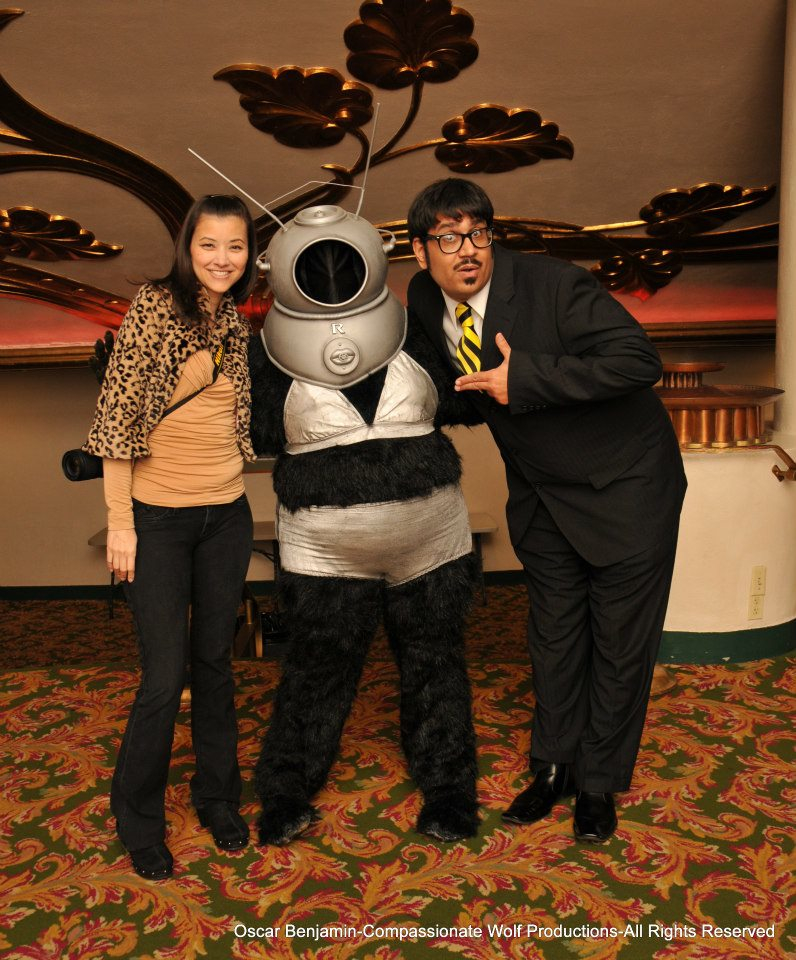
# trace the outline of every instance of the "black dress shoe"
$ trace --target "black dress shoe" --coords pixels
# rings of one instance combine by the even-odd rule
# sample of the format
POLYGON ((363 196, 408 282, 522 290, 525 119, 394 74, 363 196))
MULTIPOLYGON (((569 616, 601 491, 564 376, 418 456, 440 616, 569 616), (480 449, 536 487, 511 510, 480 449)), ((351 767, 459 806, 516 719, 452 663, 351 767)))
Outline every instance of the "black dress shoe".
POLYGON ((515 797, 509 808, 502 815, 502 819, 510 823, 525 824, 533 823, 547 816, 558 801, 575 793, 569 764, 553 763, 538 770, 531 785, 515 797))
POLYGON ((165 843, 161 842, 152 846, 129 851, 134 871, 144 879, 157 881, 169 878, 173 872, 173 858, 165 843))
POLYGON ((579 791, 576 798, 574 817, 574 833, 577 840, 594 843, 602 843, 608 840, 613 834, 617 826, 617 820, 613 795, 610 793, 579 791))
POLYGON ((197 809, 200 824, 210 830, 216 845, 219 849, 227 851, 235 851, 247 847, 249 840, 249 828, 236 809, 231 803, 223 801, 214 801, 197 809))

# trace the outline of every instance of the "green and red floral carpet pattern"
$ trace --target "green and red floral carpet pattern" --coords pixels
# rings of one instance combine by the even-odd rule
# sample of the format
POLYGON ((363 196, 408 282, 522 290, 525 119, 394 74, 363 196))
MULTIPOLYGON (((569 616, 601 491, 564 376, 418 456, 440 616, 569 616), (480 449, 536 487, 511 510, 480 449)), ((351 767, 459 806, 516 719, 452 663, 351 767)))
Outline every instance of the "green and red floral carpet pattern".
MULTIPOLYGON (((187 709, 180 714, 167 799, 170 843, 177 864, 172 881, 150 884, 136 877, 114 836, 107 797, 114 756, 136 683, 134 664, 121 662, 135 652, 121 608, 110 630, 101 604, 95 645, 84 609, 77 630, 66 608, 28 618, 22 604, 2 604, 3 659, 17 658, 39 632, 34 659, 46 648, 59 667, 6 668, 0 679, 2 774, 0 789, 0 956, 30 960, 109 958, 379 958, 550 958, 703 960, 786 959, 796 951, 793 763, 796 660, 784 658, 748 664, 670 668, 675 685, 652 702, 632 791, 621 797, 618 833, 606 846, 578 845, 572 838, 570 804, 560 806, 549 819, 524 829, 504 826, 499 813, 524 784, 532 698, 522 642, 522 593, 490 588, 490 607, 477 609, 469 640, 481 773, 482 828, 473 841, 441 847, 412 832, 421 799, 409 781, 398 745, 397 674, 381 640, 375 646, 328 785, 316 800, 323 819, 292 846, 220 854, 190 808, 188 786, 192 763, 187 709), (703 933, 703 926, 773 928, 759 937, 703 933), (93 663, 64 664, 76 653, 81 629, 93 663)), ((250 779, 279 673, 274 661, 237 662, 245 816, 253 825, 258 812, 250 779)))

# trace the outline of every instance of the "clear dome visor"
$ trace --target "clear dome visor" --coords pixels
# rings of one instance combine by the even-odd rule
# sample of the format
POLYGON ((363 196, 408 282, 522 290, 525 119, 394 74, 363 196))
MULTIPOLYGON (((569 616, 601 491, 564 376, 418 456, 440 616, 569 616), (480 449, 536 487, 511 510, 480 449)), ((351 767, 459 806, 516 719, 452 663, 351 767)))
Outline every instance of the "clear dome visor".
POLYGON ((338 239, 322 239, 307 246, 297 257, 294 268, 295 283, 299 291, 311 301, 324 306, 338 306, 347 303, 356 298, 365 285, 368 274, 367 265, 361 253, 352 245, 338 239))

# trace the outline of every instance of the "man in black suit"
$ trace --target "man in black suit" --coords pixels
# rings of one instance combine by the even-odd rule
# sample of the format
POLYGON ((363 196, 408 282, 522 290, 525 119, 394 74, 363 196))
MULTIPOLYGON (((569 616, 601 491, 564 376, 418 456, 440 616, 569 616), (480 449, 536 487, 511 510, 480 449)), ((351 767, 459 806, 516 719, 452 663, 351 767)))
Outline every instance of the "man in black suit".
POLYGON ((530 758, 533 780, 503 815, 508 822, 531 823, 547 815, 558 800, 576 792, 574 831, 577 839, 603 843, 617 827, 613 792, 628 790, 638 751, 671 582, 680 511, 686 485, 681 456, 670 420, 652 388, 662 373, 659 356, 637 321, 583 268, 546 256, 517 254, 492 243, 493 206, 484 191, 471 181, 453 178, 432 183, 414 200, 407 219, 414 252, 422 271, 411 280, 408 292, 410 323, 420 323, 449 364, 456 389, 466 393, 491 431, 505 463, 509 494, 507 518, 512 543, 526 575, 530 601, 528 636, 536 701, 530 758))

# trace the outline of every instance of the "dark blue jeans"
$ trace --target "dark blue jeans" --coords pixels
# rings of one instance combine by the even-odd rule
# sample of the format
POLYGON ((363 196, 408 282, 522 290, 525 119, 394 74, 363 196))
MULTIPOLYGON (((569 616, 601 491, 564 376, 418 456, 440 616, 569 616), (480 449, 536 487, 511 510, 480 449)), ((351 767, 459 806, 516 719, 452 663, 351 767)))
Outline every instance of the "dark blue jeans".
POLYGON ((234 682, 230 660, 236 617, 252 547, 252 515, 245 495, 232 503, 184 508, 158 507, 133 501, 135 525, 138 540, 134 582, 126 586, 138 637, 142 675, 119 752, 111 790, 111 809, 117 820, 120 839, 130 851, 162 842, 165 837, 165 796, 174 730, 188 663, 191 677, 191 726, 197 769, 191 781, 191 796, 197 808, 216 799, 238 804, 242 786, 237 759, 237 725, 234 702, 234 682))

